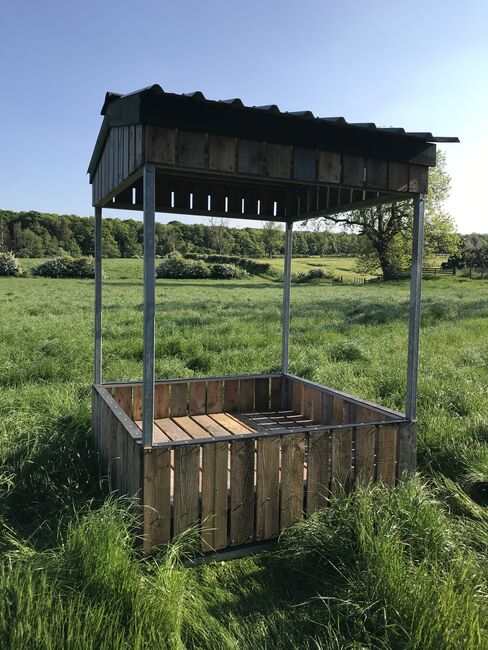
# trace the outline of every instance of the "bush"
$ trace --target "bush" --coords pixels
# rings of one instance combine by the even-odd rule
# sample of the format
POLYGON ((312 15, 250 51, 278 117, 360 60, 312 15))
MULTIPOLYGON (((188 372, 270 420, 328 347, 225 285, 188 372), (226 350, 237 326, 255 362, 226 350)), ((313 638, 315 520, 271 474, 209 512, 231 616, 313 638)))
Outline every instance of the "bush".
POLYGON ((267 274, 273 272, 270 263, 260 262, 247 258, 241 258, 237 256, 229 255, 208 254, 192 253, 185 254, 185 259, 200 260, 210 264, 214 263, 219 264, 231 264, 236 266, 248 273, 252 275, 267 274))
POLYGON ((23 270, 15 256, 12 252, 0 252, 0 276, 18 277, 24 274, 23 270))
POLYGON ((74 258, 67 256, 47 260, 32 269, 32 274, 39 277, 62 278, 94 278, 94 262, 93 258, 87 257, 74 258))
POLYGON ((301 272, 297 273, 294 279, 296 283, 304 283, 312 281, 318 279, 322 279, 327 277, 326 272, 321 268, 313 268, 306 272, 301 272))
POLYGON ((163 260, 157 268, 156 272, 157 278, 176 279, 200 279, 210 277, 211 271, 209 265, 200 260, 186 260, 180 255, 172 254, 163 260))
POLYGON ((210 268, 211 270, 211 277, 215 279, 231 279, 243 276, 243 271, 232 264, 212 264, 210 268))

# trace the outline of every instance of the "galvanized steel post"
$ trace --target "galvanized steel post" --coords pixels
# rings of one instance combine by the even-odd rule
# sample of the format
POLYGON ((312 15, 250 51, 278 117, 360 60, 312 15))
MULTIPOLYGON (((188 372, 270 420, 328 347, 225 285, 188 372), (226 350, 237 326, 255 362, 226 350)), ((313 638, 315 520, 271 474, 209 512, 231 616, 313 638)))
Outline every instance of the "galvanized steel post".
POLYGON ((142 415, 143 423, 143 441, 144 447, 152 446, 152 438, 154 403, 154 358, 155 336, 155 166, 151 164, 145 164, 143 172, 143 212, 144 244, 144 324, 143 357, 142 415))
POLYGON ((416 420, 417 406, 417 391, 419 356, 420 315, 421 307, 421 291, 423 260, 424 223, 425 203, 425 195, 421 194, 414 198, 414 213, 411 274, 409 320, 408 359, 407 376, 406 415, 409 420, 416 420))
POLYGON ((290 314, 291 273, 292 245, 293 221, 286 222, 285 239, 284 264, 283 290, 282 325, 282 373, 288 373, 289 344, 290 314))
POLYGON ((96 207, 94 221, 94 247, 95 269, 95 294, 94 317, 94 384, 100 384, 102 379, 102 207, 96 207))

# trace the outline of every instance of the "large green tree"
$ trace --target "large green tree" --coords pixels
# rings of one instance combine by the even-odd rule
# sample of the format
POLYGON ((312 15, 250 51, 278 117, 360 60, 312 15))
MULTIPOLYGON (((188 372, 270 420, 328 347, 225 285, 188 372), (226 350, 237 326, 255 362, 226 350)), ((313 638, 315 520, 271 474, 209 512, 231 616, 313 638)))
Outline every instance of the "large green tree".
MULTIPOLYGON (((362 246, 359 255, 359 266, 364 272, 380 269, 385 280, 395 279, 407 271, 410 263, 410 247, 413 219, 413 206, 411 200, 392 204, 385 204, 343 214, 324 217, 325 222, 332 222, 361 235, 362 246)), ((451 254, 457 251, 459 239, 454 222, 443 206, 449 194, 451 180, 446 168, 446 158, 444 152, 439 151, 437 155, 437 165, 429 172, 429 187, 426 205, 425 238, 425 258, 438 253, 451 254)))

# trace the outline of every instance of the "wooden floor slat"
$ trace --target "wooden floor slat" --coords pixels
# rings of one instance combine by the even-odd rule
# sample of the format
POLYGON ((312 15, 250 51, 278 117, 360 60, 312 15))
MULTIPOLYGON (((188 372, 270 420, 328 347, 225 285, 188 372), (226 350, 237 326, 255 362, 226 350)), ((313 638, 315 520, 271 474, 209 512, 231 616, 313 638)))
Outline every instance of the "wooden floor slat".
POLYGON ((201 426, 190 417, 186 416, 182 416, 173 418, 173 421, 191 437, 191 438, 196 439, 207 438, 209 437, 209 433, 206 429, 201 426))
POLYGON ((230 434, 226 429, 220 426, 220 425, 207 415, 197 415, 192 417, 193 420, 208 432, 209 436, 210 437, 226 436, 230 434))
POLYGON ((173 441, 180 440, 190 439, 190 436, 182 429, 170 418, 163 418, 161 419, 155 420, 155 424, 159 427, 168 438, 173 441))
POLYGON ((208 416, 217 422, 221 426, 225 428, 230 433, 236 435, 250 433, 249 429, 236 419, 230 417, 224 413, 215 413, 208 416))

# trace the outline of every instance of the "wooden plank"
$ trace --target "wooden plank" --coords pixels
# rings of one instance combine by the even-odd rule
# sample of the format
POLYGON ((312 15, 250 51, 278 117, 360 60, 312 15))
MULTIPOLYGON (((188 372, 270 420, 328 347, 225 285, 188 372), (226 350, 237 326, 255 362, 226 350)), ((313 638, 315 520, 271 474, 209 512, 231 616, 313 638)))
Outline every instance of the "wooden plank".
POLYGON ((156 384, 154 391, 154 419, 168 418, 169 414, 169 385, 165 384, 156 384))
POLYGON ((230 519, 230 542, 232 546, 248 543, 254 541, 254 467, 255 445, 254 440, 237 440, 231 443, 231 458, 230 481, 231 502, 230 519))
POLYGON ((332 398, 331 423, 334 424, 345 424, 345 414, 346 402, 342 397, 334 395, 332 398))
POLYGON ((292 410, 296 413, 303 413, 304 388, 304 385, 299 382, 292 381, 292 410))
POLYGON ((314 388, 312 396, 312 418, 315 423, 322 424, 326 424, 326 412, 325 408, 326 402, 325 397, 326 393, 314 388))
POLYGON ((255 379, 240 379, 239 398, 239 412, 248 412, 254 409, 255 379))
POLYGON ((182 416, 173 418, 174 422, 193 439, 208 438, 212 436, 203 428, 191 418, 187 416, 182 416))
POLYGON ((114 388, 114 398, 115 400, 126 414, 132 419, 133 416, 132 411, 132 388, 129 384, 128 386, 122 386, 114 388))
POLYGON ((267 143, 266 148, 266 172, 268 176, 278 178, 290 178, 291 152, 291 147, 287 145, 282 145, 267 143))
POLYGON ((144 128, 142 124, 137 124, 135 128, 135 167, 141 166, 143 161, 143 128, 144 128))
POLYGON ((211 170, 234 173, 235 171, 236 147, 236 139, 231 137, 216 135, 209 135, 209 169, 211 170))
POLYGON ((346 185, 358 186, 362 187, 364 184, 364 176, 365 162, 364 157, 348 155, 343 155, 343 159, 342 163, 343 169, 343 183, 346 185))
POLYGON ((174 535, 186 530, 198 522, 199 516, 199 482, 200 460, 200 446, 196 444, 194 445, 185 446, 175 448, 174 453, 174 535))
POLYGON ((260 541, 275 538, 279 532, 279 466, 280 440, 279 435, 267 438, 261 438, 257 440, 257 464, 256 487, 256 540, 260 541))
POLYGON ((155 423, 160 430, 166 435, 169 440, 183 440, 190 439, 190 436, 182 429, 170 418, 156 419, 155 423))
POLYGON ((202 169, 206 167, 206 134, 188 132, 184 131, 179 131, 178 136, 178 165, 183 167, 198 168, 202 169))
POLYGON ((389 162, 388 183, 388 187, 390 190, 401 191, 408 191, 409 173, 409 168, 407 164, 394 162, 389 162))
POLYGON ((117 489, 120 495, 126 495, 128 488, 128 435, 123 424, 117 419, 116 430, 116 446, 118 461, 118 466, 117 489))
POLYGON ((309 433, 309 438, 307 462, 307 494, 306 505, 307 513, 311 513, 317 509, 326 505, 329 494, 329 460, 330 432, 327 431, 309 433))
POLYGON ((124 126, 123 129, 123 177, 126 178, 129 174, 129 126, 124 126))
POLYGON ((142 473, 142 445, 132 438, 128 438, 127 455, 128 455, 127 466, 127 490, 128 496, 132 497, 141 496, 142 481, 141 479, 142 473))
POLYGON ((187 415, 188 411, 188 383, 176 383, 171 385, 171 410, 170 408, 171 417, 187 415))
POLYGON ((197 424, 207 431, 210 435, 215 437, 220 436, 228 436, 229 434, 228 430, 223 427, 208 415, 196 415, 191 417, 197 424))
POLYGON ((243 427, 248 430, 248 432, 252 433, 256 432, 256 429, 251 426, 248 422, 249 417, 248 419, 243 413, 242 415, 230 413, 227 412, 223 414, 239 423, 243 427))
POLYGON ((162 127, 146 126, 146 161, 164 165, 174 165, 176 162, 176 130, 162 127))
POLYGON ((171 467, 170 462, 170 450, 162 448, 144 449, 144 472, 143 499, 144 505, 143 528, 143 548, 146 553, 150 552, 154 547, 170 542, 171 515, 170 488, 171 467))
POLYGON ((133 172, 135 168, 135 125, 130 125, 129 128, 129 173, 133 172))
POLYGON ((289 527, 298 521, 303 517, 304 499, 304 464, 305 442, 304 434, 283 435, 281 446, 281 490, 280 513, 280 530, 289 527))
POLYGON ((355 463, 355 477, 356 485, 364 486, 374 481, 375 463, 376 426, 365 426, 356 428, 355 463))
POLYGON ((366 167, 367 171, 366 182, 367 187, 381 189, 387 189, 387 179, 388 165, 386 161, 371 159, 367 159, 366 167))
POLYGON ((398 428, 397 425, 387 424, 389 425, 378 425, 378 432, 377 467, 377 480, 391 486, 395 486, 396 470, 396 457, 398 428))
POLYGON ((276 411, 281 409, 283 405, 282 398, 283 398, 282 394, 283 384, 282 377, 271 377, 271 389, 270 404, 271 410, 276 411))
POLYGON ((269 378, 260 378, 255 380, 255 411, 265 411, 269 410, 269 378))
POLYGON ((132 416, 134 421, 138 420, 142 420, 142 385, 134 385, 132 392, 133 401, 132 408, 132 416))
POLYGON ((426 194, 428 190, 428 181, 429 167, 421 165, 410 165, 409 172, 409 190, 412 192, 422 193, 426 194))
POLYGON ((324 151, 319 151, 318 162, 319 172, 318 170, 319 182, 334 183, 338 184, 340 182, 341 168, 341 157, 339 153, 328 152, 324 151))
POLYGON ((238 145, 238 172, 244 174, 261 176, 264 174, 263 153, 263 147, 262 143, 248 140, 239 140, 238 145))
POLYGON ((342 490, 348 491, 351 485, 352 463, 352 429, 332 430, 332 491, 341 493, 342 490))
MULTIPOLYGON (((163 442, 169 442, 173 438, 168 437, 163 431, 156 423, 157 421, 161 422, 164 420, 158 420, 153 422, 153 428, 152 432, 153 440, 153 445, 163 442)), ((136 426, 140 429, 142 434, 142 421, 135 421, 136 426)))
POLYGON ((208 381, 207 386, 207 413, 218 413, 222 411, 222 403, 223 383, 220 379, 215 381, 208 381))
POLYGON ((217 550, 227 546, 227 488, 228 466, 228 443, 222 442, 202 446, 202 543, 204 551, 217 550))
POLYGON ((404 424, 399 425, 397 463, 397 477, 399 481, 405 479, 416 470, 417 439, 417 428, 416 423, 409 422, 404 424))
POLYGON ((246 434, 250 432, 248 428, 241 423, 235 419, 224 413, 217 413, 209 415, 210 418, 219 424, 219 425, 227 430, 227 434, 237 435, 246 434))
POLYGON ((316 181, 316 153, 315 149, 304 148, 295 146, 293 153, 293 177, 295 180, 310 181, 316 181))
POLYGON ((239 380, 224 380, 224 387, 223 410, 227 412, 237 411, 239 403, 239 380))
POLYGON ((313 414, 313 397, 316 390, 312 387, 304 385, 303 388, 303 408, 302 412, 305 418, 312 420, 313 414))
POLYGON ((194 382, 189 384, 189 413, 192 415, 206 414, 206 381, 200 382, 194 382))

